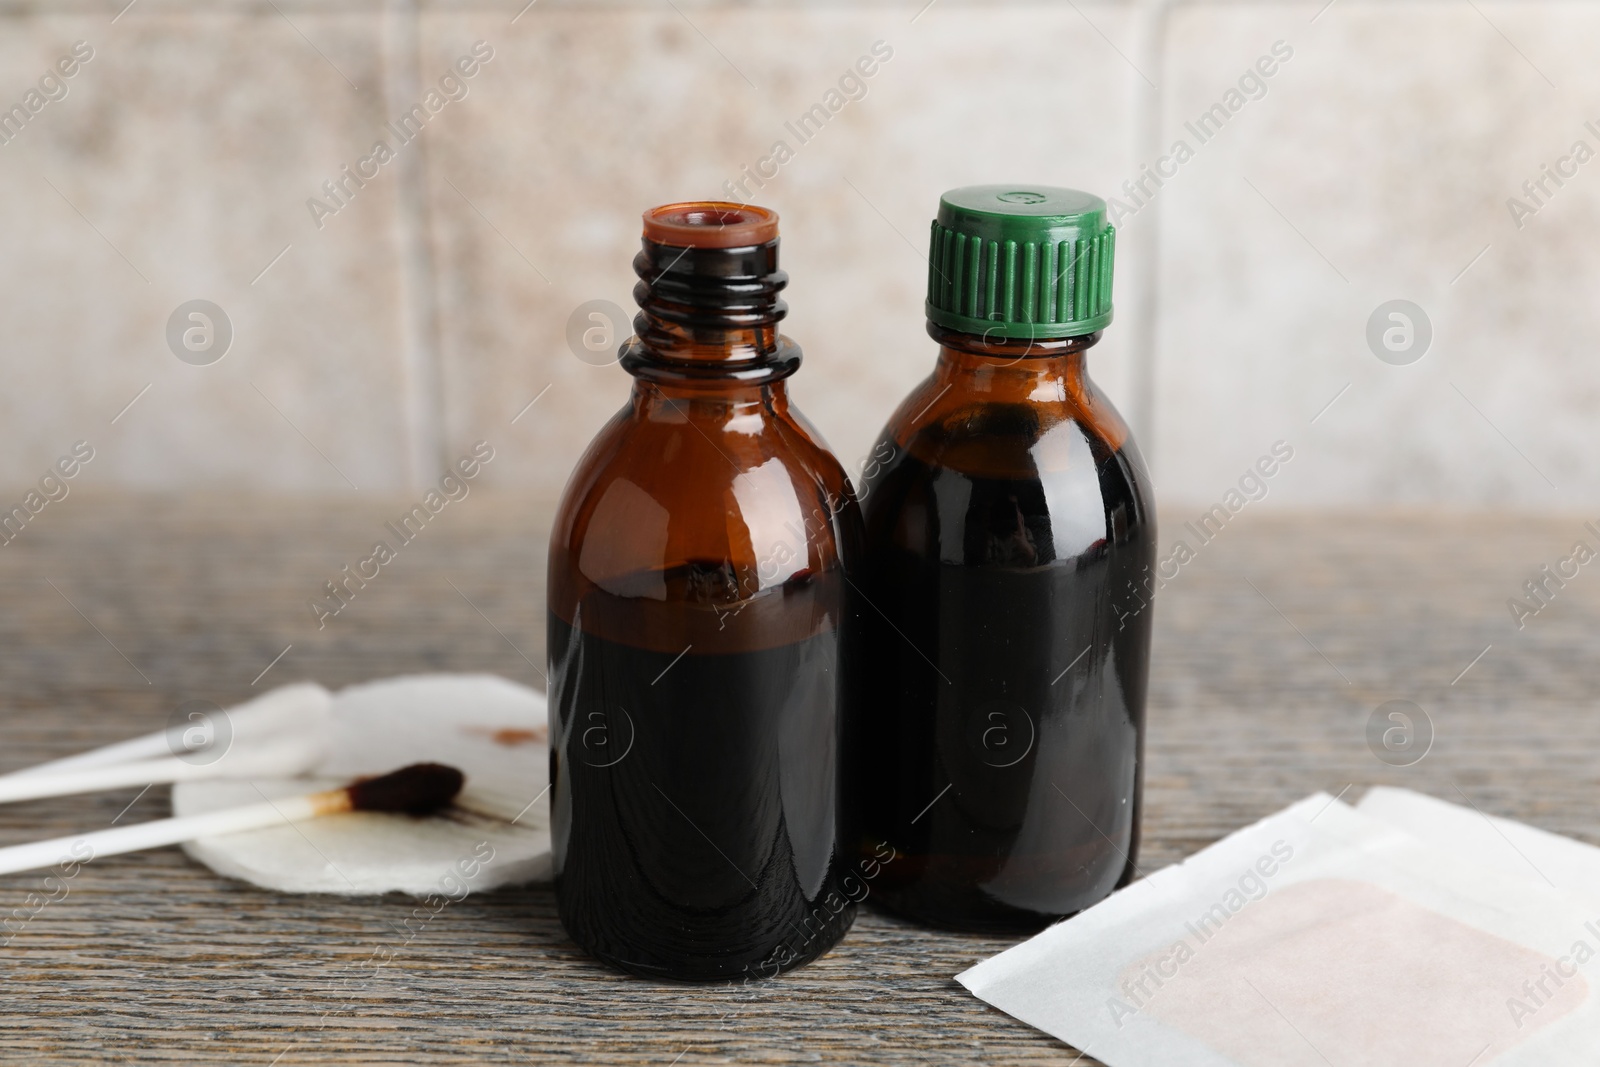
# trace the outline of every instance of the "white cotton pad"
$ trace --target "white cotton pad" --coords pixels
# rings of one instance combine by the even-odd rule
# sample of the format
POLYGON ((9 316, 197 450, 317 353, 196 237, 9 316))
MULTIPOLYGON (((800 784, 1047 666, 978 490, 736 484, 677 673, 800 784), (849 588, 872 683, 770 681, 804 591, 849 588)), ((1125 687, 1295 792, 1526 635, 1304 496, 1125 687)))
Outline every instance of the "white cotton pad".
POLYGON ((346 688, 333 696, 326 755, 309 777, 260 781, 203 781, 177 784, 172 791, 173 815, 186 816, 343 785, 354 777, 385 773, 416 762, 439 762, 463 771, 467 783, 454 809, 426 818, 367 813, 336 816, 299 824, 197 840, 183 846, 188 855, 220 874, 279 891, 297 893, 370 894, 398 891, 418 896, 451 895, 549 879, 551 873, 548 804, 548 724, 544 694, 496 676, 477 674, 433 674, 393 678, 346 688))

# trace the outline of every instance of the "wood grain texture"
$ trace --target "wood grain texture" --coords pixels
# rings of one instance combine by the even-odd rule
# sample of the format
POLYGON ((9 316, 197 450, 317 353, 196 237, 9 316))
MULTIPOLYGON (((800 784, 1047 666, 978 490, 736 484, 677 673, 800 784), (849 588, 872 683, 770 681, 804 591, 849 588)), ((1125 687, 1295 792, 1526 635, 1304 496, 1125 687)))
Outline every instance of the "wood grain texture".
MULTIPOLYGON (((586 959, 563 936, 548 889, 496 892, 453 904, 406 932, 411 900, 283 897, 218 878, 171 849, 91 863, 61 889, 37 874, 0 879, 0 916, 34 913, 0 951, 0 1060, 36 1062, 423 1063, 820 1063, 1089 1064, 1093 1061, 970 997, 950 976, 1011 942, 923 931, 867 909, 839 948, 803 970, 752 987, 672 987, 614 975, 586 959)), ((1600 573, 1580 573, 1520 632, 1505 605, 1526 579, 1585 535, 1581 519, 1403 515, 1284 517, 1242 514, 1162 591, 1157 609, 1143 868, 1162 867, 1318 788, 1355 797, 1367 783, 1402 784, 1600 844, 1595 805, 1600 723, 1591 706, 1600 635, 1600 573), (1363 730, 1376 705, 1398 697, 1419 703, 1437 728, 1432 751, 1411 768, 1386 767, 1367 747, 1363 730)), ((488 670, 541 686, 545 502, 478 493, 450 506, 321 631, 306 603, 341 566, 362 557, 409 502, 355 494, 333 499, 118 497, 81 491, 45 511, 0 556, 0 769, 9 770, 161 726, 179 702, 203 698, 225 706, 271 685, 309 677, 332 687, 415 670, 488 670)), ((0 844, 164 815, 165 790, 0 806, 0 844)))

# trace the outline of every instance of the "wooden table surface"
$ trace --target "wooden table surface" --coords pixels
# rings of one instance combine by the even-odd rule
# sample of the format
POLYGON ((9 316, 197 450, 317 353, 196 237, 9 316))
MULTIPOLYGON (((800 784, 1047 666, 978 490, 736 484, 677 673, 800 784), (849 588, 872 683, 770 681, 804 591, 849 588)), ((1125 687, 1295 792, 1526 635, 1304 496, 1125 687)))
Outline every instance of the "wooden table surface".
MULTIPOLYGON (((0 952, 0 1059, 5 1062, 408 1063, 879 1063, 1088 1064, 1094 1062, 969 996, 951 976, 1011 942, 930 932, 866 910, 840 947, 813 965, 752 988, 668 986, 616 975, 587 960, 562 934, 548 887, 489 893, 450 906, 408 942, 396 927, 414 905, 402 898, 284 897, 222 879, 170 849, 90 863, 60 890, 36 874, 0 878, 0 914, 32 914, 0 952)), ((1525 580, 1586 536, 1581 517, 1528 519, 1479 515, 1274 515, 1244 511, 1180 573, 1157 602, 1143 868, 1153 871, 1319 788, 1355 798, 1368 783, 1401 784, 1600 844, 1600 719, 1591 708, 1600 638, 1600 572, 1583 571, 1519 631, 1506 605, 1525 580), (1391 698, 1416 701, 1437 731, 1431 751, 1414 767, 1388 767, 1368 748, 1364 729, 1375 708, 1391 698)), ((326 499, 112 496, 83 490, 45 510, 0 555, 0 771, 161 727, 177 704, 198 697, 226 706, 274 684, 311 678, 331 687, 417 670, 487 670, 541 685, 545 503, 475 492, 446 511, 320 632, 306 603, 343 564, 356 562, 410 501, 358 494, 326 499)), ((165 815, 165 789, 0 806, 0 844, 165 815)), ((1166 516, 1165 546, 1188 516, 1166 516)))

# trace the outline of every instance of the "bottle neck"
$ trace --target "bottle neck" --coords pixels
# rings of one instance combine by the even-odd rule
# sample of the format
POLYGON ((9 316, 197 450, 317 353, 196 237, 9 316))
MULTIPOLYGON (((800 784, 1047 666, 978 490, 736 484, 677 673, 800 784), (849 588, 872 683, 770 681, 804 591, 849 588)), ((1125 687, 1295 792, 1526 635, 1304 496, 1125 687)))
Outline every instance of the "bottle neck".
POLYGON ((711 380, 659 378, 640 376, 633 386, 632 401, 636 415, 653 422, 680 422, 688 418, 721 426, 734 433, 743 428, 754 434, 769 416, 787 417, 788 401, 785 382, 781 380, 745 381, 722 379, 711 380))
POLYGON ((755 383, 778 380, 794 372, 800 362, 800 349, 779 335, 778 324, 788 311, 779 294, 787 284, 787 275, 777 268, 778 242, 734 248, 692 248, 667 245, 646 239, 633 264, 640 279, 633 292, 640 309, 634 323, 636 334, 624 348, 621 363, 634 377, 666 384, 691 381, 755 383))
POLYGON ((1100 332, 1069 338, 1033 339, 994 338, 952 330, 929 322, 927 331, 940 346, 936 375, 953 386, 1003 402, 1079 400, 1092 388, 1086 372, 1085 352, 1100 340, 1100 332))

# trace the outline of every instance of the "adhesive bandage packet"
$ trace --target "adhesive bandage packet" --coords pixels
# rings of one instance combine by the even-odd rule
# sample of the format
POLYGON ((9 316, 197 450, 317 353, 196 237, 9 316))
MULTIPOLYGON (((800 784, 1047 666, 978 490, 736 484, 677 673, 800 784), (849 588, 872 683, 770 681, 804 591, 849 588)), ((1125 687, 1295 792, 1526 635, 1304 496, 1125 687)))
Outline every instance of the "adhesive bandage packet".
POLYGON ((1592 901, 1591 910, 1600 910, 1600 848, 1509 819, 1488 815, 1472 806, 1449 803, 1431 796, 1400 788, 1379 786, 1369 788, 1355 807, 1360 812, 1404 829, 1417 837, 1513 877, 1558 888, 1592 901))
POLYGON ((1099 904, 956 976, 975 996, 1114 1067, 1389 1067, 1560 1067, 1600 1063, 1600 892, 1581 891, 1586 854, 1600 851, 1504 820, 1477 830, 1465 820, 1484 817, 1430 798, 1378 797, 1372 805, 1404 816, 1399 825, 1318 793, 1120 891, 1099 904), (1568 876, 1566 886, 1509 863, 1521 841, 1568 876), (1473 850, 1486 834, 1500 841, 1493 863, 1483 863, 1473 850))

